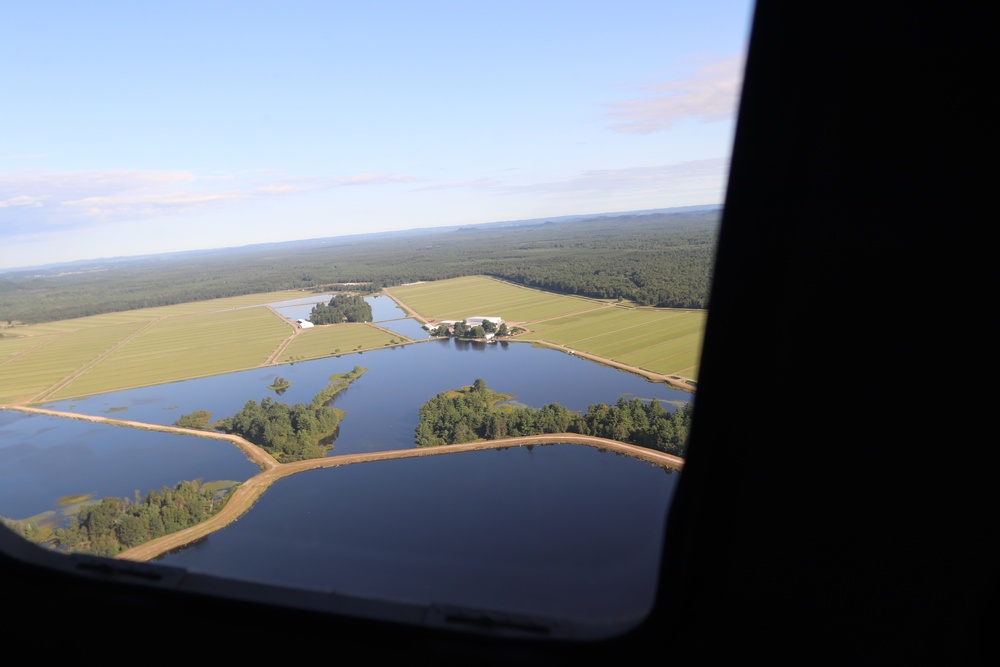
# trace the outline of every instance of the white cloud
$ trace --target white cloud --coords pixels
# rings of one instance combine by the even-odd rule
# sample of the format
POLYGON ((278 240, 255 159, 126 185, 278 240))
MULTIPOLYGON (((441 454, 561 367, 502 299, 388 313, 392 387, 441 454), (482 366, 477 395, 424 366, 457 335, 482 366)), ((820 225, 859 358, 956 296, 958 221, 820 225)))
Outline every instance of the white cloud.
POLYGON ((533 193, 570 193, 594 195, 603 195, 619 193, 660 193, 672 195, 687 192, 699 192, 718 189, 724 184, 728 174, 728 159, 715 158, 668 165, 585 171, 567 180, 500 188, 504 192, 510 194, 533 193))
POLYGON ((39 207, 43 205, 43 201, 48 197, 44 196, 39 197, 23 195, 12 197, 6 200, 0 200, 0 208, 19 206, 39 207))
POLYGON ((116 211, 126 216, 130 214, 130 204, 144 202, 146 206, 157 197, 169 196, 171 190, 190 187, 197 182, 193 173, 182 171, 97 170, 73 172, 57 172, 41 170, 26 170, 13 173, 0 173, 0 201, 8 204, 0 217, 3 223, 2 234, 7 235, 38 232, 47 229, 61 229, 91 225, 116 211), (13 210, 12 205, 18 205, 18 210, 13 210))
POLYGON ((334 185, 375 185, 397 183, 408 183, 418 181, 413 177, 404 175, 380 173, 362 173, 360 174, 334 178, 331 182, 334 185))
POLYGON ((199 176, 189 171, 143 170, 95 170, 68 172, 27 170, 13 173, 0 173, 0 237, 22 237, 50 231, 92 227, 97 225, 169 215, 195 214, 221 207, 257 199, 285 196, 348 185, 375 185, 413 182, 418 179, 403 175, 383 173, 363 173, 327 179, 313 178, 270 178, 263 184, 252 175, 221 175, 199 176))
POLYGON ((692 76, 656 83, 645 87, 647 95, 614 103, 605 117, 611 120, 613 129, 625 133, 647 134, 670 129, 679 119, 696 118, 707 122, 728 119, 735 115, 742 83, 744 59, 742 55, 701 66, 692 76))
POLYGON ((284 183, 282 184, 270 184, 256 188, 255 192, 263 195, 280 194, 288 194, 305 191, 307 189, 301 186, 288 183, 284 183))
POLYGON ((490 189, 500 185, 499 181, 493 179, 483 178, 468 181, 452 182, 423 186, 415 189, 417 191, 441 190, 467 188, 478 189, 490 189))

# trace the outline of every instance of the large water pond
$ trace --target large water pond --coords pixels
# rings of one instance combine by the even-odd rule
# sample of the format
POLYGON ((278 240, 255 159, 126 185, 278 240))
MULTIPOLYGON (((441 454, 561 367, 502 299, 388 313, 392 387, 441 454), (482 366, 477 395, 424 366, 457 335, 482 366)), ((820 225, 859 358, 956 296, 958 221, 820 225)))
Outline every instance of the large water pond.
POLYGON ((260 471, 240 450, 227 443, 187 436, 145 431, 77 420, 0 410, 0 515, 10 518, 23 519, 62 509, 58 499, 81 495, 97 499, 108 496, 133 498, 136 491, 141 495, 164 486, 171 487, 184 480, 217 481, 221 480, 244 481, 260 471))
POLYGON ((82 399, 54 402, 43 406, 52 409, 166 425, 170 425, 181 416, 201 409, 211 412, 214 420, 235 414, 250 400, 260 401, 268 396, 291 405, 308 402, 328 383, 331 375, 348 372, 358 365, 370 369, 334 398, 332 405, 346 411, 331 455, 413 448, 419 407, 440 392, 472 384, 479 377, 493 390, 516 395, 515 402, 537 408, 555 401, 572 410, 585 411, 593 403, 615 403, 621 396, 659 399, 668 410, 692 398, 688 393, 561 352, 524 343, 476 343, 447 339, 433 339, 422 342, 366 352, 104 394, 82 399), (292 383, 281 395, 268 389, 278 374, 292 383))
MULTIPOLYGON (((413 340, 421 340, 431 337, 427 330, 417 321, 407 316, 406 312, 401 308, 388 296, 381 295, 372 297, 366 297, 365 301, 372 307, 373 322, 384 328, 401 334, 413 340)), ((318 304, 328 304, 334 294, 328 293, 270 304, 277 312, 291 321, 308 320, 314 306, 318 304)))
POLYGON ((585 446, 564 444, 491 450, 378 462, 301 473, 277 482, 245 518, 195 544, 157 560, 161 563, 197 571, 366 598, 422 605, 453 605, 466 610, 515 614, 591 631, 619 630, 644 618, 654 601, 667 510, 679 474, 639 460, 585 446))
MULTIPOLYGON (((405 602, 446 604, 521 613, 586 625, 638 621, 652 605, 665 518, 678 474, 633 458, 576 445, 547 445, 367 463, 297 474, 277 482, 243 518, 198 543, 162 557, 159 562, 220 575, 405 602)), ((692 399, 691 395, 600 364, 525 343, 479 343, 431 339, 414 344, 51 403, 46 408, 165 425, 192 411, 208 410, 216 420, 236 413, 249 399, 306 403, 336 375, 360 366, 370 369, 332 401, 346 412, 330 455, 413 448, 419 407, 436 394, 484 379, 491 389, 515 395, 513 402, 537 408, 554 401, 576 411, 625 398, 658 399, 669 410, 692 399), (279 374, 292 384, 280 394, 267 388, 279 374)), ((224 442, 0 410, 0 515, 23 519, 55 508, 57 498, 75 494, 127 497, 188 479, 245 480, 258 471, 238 449, 224 442)), ((420 328, 387 298, 377 298, 377 320, 420 328)))

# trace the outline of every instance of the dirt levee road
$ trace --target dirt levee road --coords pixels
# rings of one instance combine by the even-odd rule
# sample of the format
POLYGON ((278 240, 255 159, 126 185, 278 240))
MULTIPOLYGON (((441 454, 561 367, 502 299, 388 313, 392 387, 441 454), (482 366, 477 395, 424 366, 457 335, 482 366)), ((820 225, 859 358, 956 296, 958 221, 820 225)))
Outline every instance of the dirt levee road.
POLYGON ((541 444, 579 444, 617 452, 678 470, 682 468, 684 462, 682 458, 654 450, 603 438, 568 433, 518 437, 441 446, 335 456, 280 464, 266 451, 238 436, 207 431, 129 421, 22 406, 9 406, 4 409, 70 418, 148 430, 161 431, 224 440, 236 445, 261 467, 261 472, 238 486, 223 509, 209 519, 197 525, 159 538, 119 554, 117 558, 138 561, 146 561, 197 540, 233 522, 252 507, 270 485, 279 479, 304 471, 374 461, 449 454, 480 450, 541 444))
POLYGON ((530 436, 434 447, 387 451, 304 460, 285 464, 267 470, 241 484, 223 509, 210 519, 198 525, 157 539, 124 552, 117 558, 140 561, 146 561, 197 540, 231 523, 248 510, 272 483, 281 478, 308 470, 334 467, 373 461, 450 454, 469 451, 540 444, 552 444, 567 443, 584 445, 621 452, 650 462, 680 470, 684 459, 660 452, 612 440, 575 434, 552 434, 550 435, 530 436))

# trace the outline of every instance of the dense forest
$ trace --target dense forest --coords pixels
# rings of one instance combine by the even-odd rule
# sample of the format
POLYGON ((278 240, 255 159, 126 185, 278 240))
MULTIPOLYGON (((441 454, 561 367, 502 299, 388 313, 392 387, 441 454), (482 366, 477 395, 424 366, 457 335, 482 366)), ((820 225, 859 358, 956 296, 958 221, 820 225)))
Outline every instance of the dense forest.
MULTIPOLYGON (((356 365, 351 372, 330 377, 331 382, 315 396, 309 405, 297 404, 291 406, 266 397, 259 403, 251 399, 233 416, 212 424, 213 429, 240 436, 264 449, 282 463, 325 456, 333 446, 322 441, 334 435, 344 415, 344 411, 327 405, 335 395, 368 370, 356 365)), ((191 422, 191 415, 186 415, 177 420, 176 425, 191 422)))
POLYGON ((313 324, 331 324, 345 322, 371 322, 373 318, 371 305, 361 295, 343 294, 335 294, 328 304, 318 304, 313 307, 309 319, 313 324))
POLYGON ((510 437, 556 433, 575 433, 612 439, 684 457, 693 411, 690 402, 670 413, 655 399, 648 402, 635 398, 629 400, 622 396, 615 405, 594 404, 582 415, 556 403, 546 405, 539 409, 521 408, 503 404, 510 396, 490 390, 483 379, 477 379, 471 387, 438 394, 421 407, 415 437, 417 446, 435 446, 510 437))
POLYGON ((197 481, 184 481, 172 488, 164 487, 157 491, 151 491, 140 500, 137 491, 135 499, 107 497, 96 503, 85 505, 74 517, 69 527, 55 530, 26 521, 3 520, 10 528, 27 539, 51 546, 59 551, 84 553, 112 557, 130 548, 205 521, 223 508, 235 487, 230 487, 226 492, 205 488, 197 481))
POLYGON ((423 230, 379 236, 344 237, 142 257, 80 262, 44 269, 0 272, 0 321, 35 323, 117 311, 287 289, 332 290, 344 289, 363 294, 408 282, 437 280, 470 275, 489 275, 539 289, 598 298, 618 298, 661 307, 707 308, 720 212, 716 211, 657 213, 595 217, 584 220, 423 230))

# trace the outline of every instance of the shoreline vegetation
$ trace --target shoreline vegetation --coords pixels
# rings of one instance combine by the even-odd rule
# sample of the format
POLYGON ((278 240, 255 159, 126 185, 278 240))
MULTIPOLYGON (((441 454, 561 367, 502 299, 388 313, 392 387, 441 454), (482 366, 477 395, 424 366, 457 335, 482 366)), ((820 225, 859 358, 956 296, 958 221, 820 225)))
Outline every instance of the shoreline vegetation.
MULTIPOLYGON (((593 405, 584 416, 553 403, 537 410, 504 405, 507 396, 491 390, 479 379, 470 387, 441 394, 423 407, 413 450, 330 457, 325 439, 335 435, 344 413, 326 404, 367 369, 336 376, 308 405, 288 406, 270 397, 248 402, 240 412, 215 423, 204 409, 183 416, 170 427, 43 409, 43 403, 204 376, 381 348, 401 337, 403 344, 418 343, 374 326, 361 294, 386 294, 405 312, 424 324, 461 319, 462 311, 504 316, 503 340, 545 346, 694 393, 718 213, 707 214, 591 221, 589 225, 543 225, 544 238, 535 231, 490 231, 493 241, 513 243, 510 258, 483 260, 483 236, 477 235, 473 264, 449 240, 434 251, 442 262, 459 261, 462 268, 438 266, 438 272, 418 273, 401 255, 412 252, 411 243, 403 242, 389 265, 370 261, 386 248, 355 248, 340 268, 353 267, 349 281, 325 275, 317 263, 315 275, 289 282, 275 274, 234 287, 232 277, 247 262, 212 262, 213 271, 227 275, 225 291, 190 292, 191 265, 172 275, 169 269, 148 282, 141 266, 91 273, 94 284, 63 275, 3 276, 8 288, 0 296, 5 321, 0 358, 7 371, 0 379, 0 408, 227 440, 245 450, 262 471, 244 483, 185 481, 141 497, 79 500, 71 527, 56 530, 52 517, 27 520, 0 519, 30 540, 66 551, 147 560, 218 530, 248 510, 274 480, 300 471, 360 462, 532 444, 571 443, 611 450, 680 470, 691 405, 672 415, 658 405, 620 399, 617 405, 593 405), (286 322, 266 304, 333 287, 355 292, 334 299, 313 314, 333 322, 302 330, 286 322), (109 288, 118 278, 151 292, 135 302, 109 288), (436 399, 439 408, 466 411, 446 429, 431 417, 436 399), (632 286, 614 277, 632 261, 632 286), (524 233, 531 235, 533 262, 525 258, 524 233), (682 273, 661 270, 668 259, 677 259, 682 273), (619 235, 615 252, 607 252, 608 234, 619 235), (158 364, 142 365, 146 354, 157 352, 158 364), (178 512, 178 505, 190 508, 190 516, 178 512), (571 238, 573 251, 561 250, 571 238)), ((280 396, 291 383, 277 375, 268 389, 280 396)), ((479 339, 485 333, 471 328, 456 337, 479 339)))
MULTIPOLYGON (((145 561, 185 545, 231 523, 250 508, 276 479, 305 470, 369 461, 525 445, 563 443, 593 446, 677 470, 683 466, 683 447, 657 445, 641 414, 640 399, 590 407, 605 416, 619 415, 609 421, 622 424, 622 415, 636 427, 628 430, 579 426, 582 416, 554 403, 539 410, 497 405, 510 397, 488 389, 479 380, 470 387, 442 394, 453 399, 476 389, 490 392, 488 426, 481 434, 476 431, 421 444, 410 450, 330 457, 321 440, 334 434, 344 413, 324 405, 367 370, 357 365, 352 372, 329 377, 331 381, 307 406, 315 418, 316 405, 325 408, 320 414, 337 419, 292 422, 293 409, 267 397, 259 404, 250 400, 248 411, 212 424, 210 412, 200 410, 183 416, 171 427, 56 411, 24 405, 0 405, 0 409, 9 409, 101 422, 136 429, 161 430, 229 440, 244 450, 261 468, 261 473, 242 483, 215 483, 202 487, 200 481, 182 481, 172 490, 165 487, 142 498, 105 498, 78 503, 71 526, 58 530, 55 512, 23 520, 0 517, 4 524, 30 541, 59 550, 145 561), (191 494, 201 495, 191 506, 194 519, 183 519, 172 503, 191 494), (241 436, 240 427, 256 423, 246 433, 253 438, 266 433, 270 424, 272 433, 285 434, 285 441, 273 442, 261 437, 259 445, 241 436), (534 422, 534 431, 525 425, 534 422)), ((558 349, 644 376, 653 381, 667 381, 646 371, 544 341, 525 341, 558 349)), ((690 417, 690 406, 677 417, 683 420, 678 442, 683 442, 690 417)), ((279 375, 268 389, 281 388, 282 379, 279 375)), ((658 404, 649 408, 658 413, 664 411, 658 404)), ((407 312, 414 312, 390 294, 407 312)))
MULTIPOLYGON (((280 463, 263 449, 238 436, 195 429, 122 421, 100 416, 77 414, 17 405, 13 410, 123 426, 228 440, 243 449, 261 468, 261 472, 242 483, 215 483, 198 487, 216 498, 221 488, 226 490, 225 503, 212 503, 212 514, 198 523, 153 538, 109 556, 126 560, 147 561, 187 545, 228 525, 247 512, 276 480, 304 471, 343 466, 358 463, 524 446, 552 444, 578 444, 624 455, 679 472, 685 464, 682 457, 653 449, 602 437, 575 433, 559 433, 508 437, 496 440, 479 440, 456 444, 325 457, 280 463)), ((95 545, 100 549, 108 549, 118 539, 116 518, 134 510, 132 501, 126 498, 115 499, 96 514, 95 537, 103 530, 105 538, 92 539, 89 514, 83 531, 79 522, 65 534, 75 547, 69 553, 99 553, 90 549, 95 545), (110 524, 101 518, 112 516, 110 524)), ((42 516, 19 520, 0 517, 0 521, 17 533, 43 547, 56 548, 54 517, 48 512, 42 516)), ((161 509, 167 509, 163 502, 140 502, 141 506, 143 518, 151 519, 149 508, 159 503, 161 509)), ((73 497, 82 507, 89 500, 89 496, 73 497)), ((122 528, 128 540, 133 528, 122 528)), ((162 488, 160 494, 151 494, 154 499, 167 493, 162 488)), ((184 493, 191 493, 191 486, 184 486, 184 493)), ((105 498, 88 504, 104 504, 105 498)), ((167 511, 176 519, 177 515, 167 511)))
MULTIPOLYGON (((181 416, 172 427, 66 413, 23 405, 0 405, 5 408, 92 420, 136 429, 163 430, 226 439, 243 448, 261 468, 261 472, 246 482, 218 486, 221 481, 202 487, 200 481, 182 481, 173 489, 163 488, 144 497, 85 500, 72 507, 70 527, 58 529, 59 517, 55 511, 25 520, 0 519, 26 539, 57 550, 140 560, 152 558, 217 530, 249 510, 275 479, 303 470, 367 461, 531 444, 576 443, 612 450, 679 470, 683 463, 683 445, 690 416, 690 407, 674 415, 680 422, 654 428, 649 425, 667 414, 660 405, 642 407, 638 399, 613 406, 592 406, 584 416, 553 403, 538 410, 499 405, 510 397, 487 389, 484 382, 445 394, 453 401, 478 390, 486 393, 481 417, 464 416, 466 423, 455 432, 426 436, 423 415, 415 449, 361 456, 328 457, 330 447, 321 441, 335 434, 344 413, 325 404, 367 370, 357 365, 352 372, 330 377, 331 382, 306 406, 288 406, 266 396, 260 403, 250 400, 238 414, 213 423, 211 413, 201 410, 181 416), (592 411, 597 410, 606 420, 599 420, 592 411), (657 414, 641 414, 648 408, 657 414), (665 432, 675 440, 664 439, 665 432)), ((540 338, 523 321, 511 324, 503 339, 553 348, 693 392, 696 383, 678 376, 665 376, 540 338)), ((584 301, 597 304, 570 311, 570 317, 621 304, 584 301)), ((406 311, 424 323, 429 321, 390 291, 382 290, 406 311)), ((290 383, 278 375, 268 388, 280 396, 290 383)), ((372 326, 344 322, 308 330, 333 331, 345 326, 372 326)), ((559 318, 557 313, 532 320, 544 323, 559 318)), ((62 387, 76 378, 73 373, 55 384, 62 387)))
POLYGON ((292 407, 266 396, 260 403, 251 399, 233 416, 208 424, 212 415, 202 410, 180 417, 173 425, 210 429, 238 436, 262 448, 281 463, 326 456, 335 444, 323 442, 334 436, 344 415, 344 411, 328 405, 336 395, 369 370, 357 365, 351 372, 331 375, 328 384, 316 394, 309 405, 296 404, 292 407))
POLYGON ((66 528, 56 528, 51 522, 0 518, 7 527, 28 540, 64 553, 83 553, 100 556, 113 557, 131 548, 203 523, 221 511, 239 485, 234 482, 203 485, 200 480, 180 482, 172 488, 166 487, 148 492, 144 497, 140 497, 137 490, 134 498, 104 497, 96 501, 81 501, 66 528))
MULTIPOLYGON (((163 488, 136 499, 108 497, 95 500, 82 496, 72 498, 77 505, 67 528, 57 528, 58 519, 53 513, 22 520, 0 517, 3 523, 29 541, 65 553, 81 553, 145 561, 185 545, 223 527, 248 511, 274 481, 297 472, 370 461, 539 444, 579 444, 617 452, 678 471, 683 467, 686 440, 692 414, 690 403, 670 414, 655 399, 649 402, 621 397, 616 405, 594 404, 582 415, 555 403, 537 409, 516 407, 506 403, 515 397, 489 389, 483 379, 477 379, 472 385, 438 394, 422 406, 413 449, 329 457, 323 452, 309 457, 303 452, 290 454, 271 444, 256 443, 251 439, 275 423, 286 426, 281 418, 255 425, 256 432, 240 433, 234 425, 240 414, 209 426, 210 412, 198 411, 183 416, 171 427, 125 422, 116 419, 26 407, 14 409, 132 427, 146 428, 207 437, 221 437, 240 445, 261 468, 261 472, 247 481, 204 485, 199 481, 182 481, 173 489, 163 488)), ((330 383, 315 396, 309 408, 323 407, 369 369, 357 366, 351 372, 330 376, 330 383)), ((241 417, 250 425, 252 416, 260 412, 260 407, 241 417)), ((317 437, 315 430, 296 434, 304 439, 317 437)))
POLYGON ((672 413, 668 411, 655 399, 648 402, 638 398, 629 400, 621 397, 615 405, 592 404, 583 415, 555 402, 537 409, 506 404, 515 396, 490 390, 480 377, 471 386, 440 393, 420 407, 415 437, 417 447, 447 446, 480 440, 495 440, 512 437, 567 433, 594 436, 651 449, 684 458, 693 409, 689 402, 672 413))

